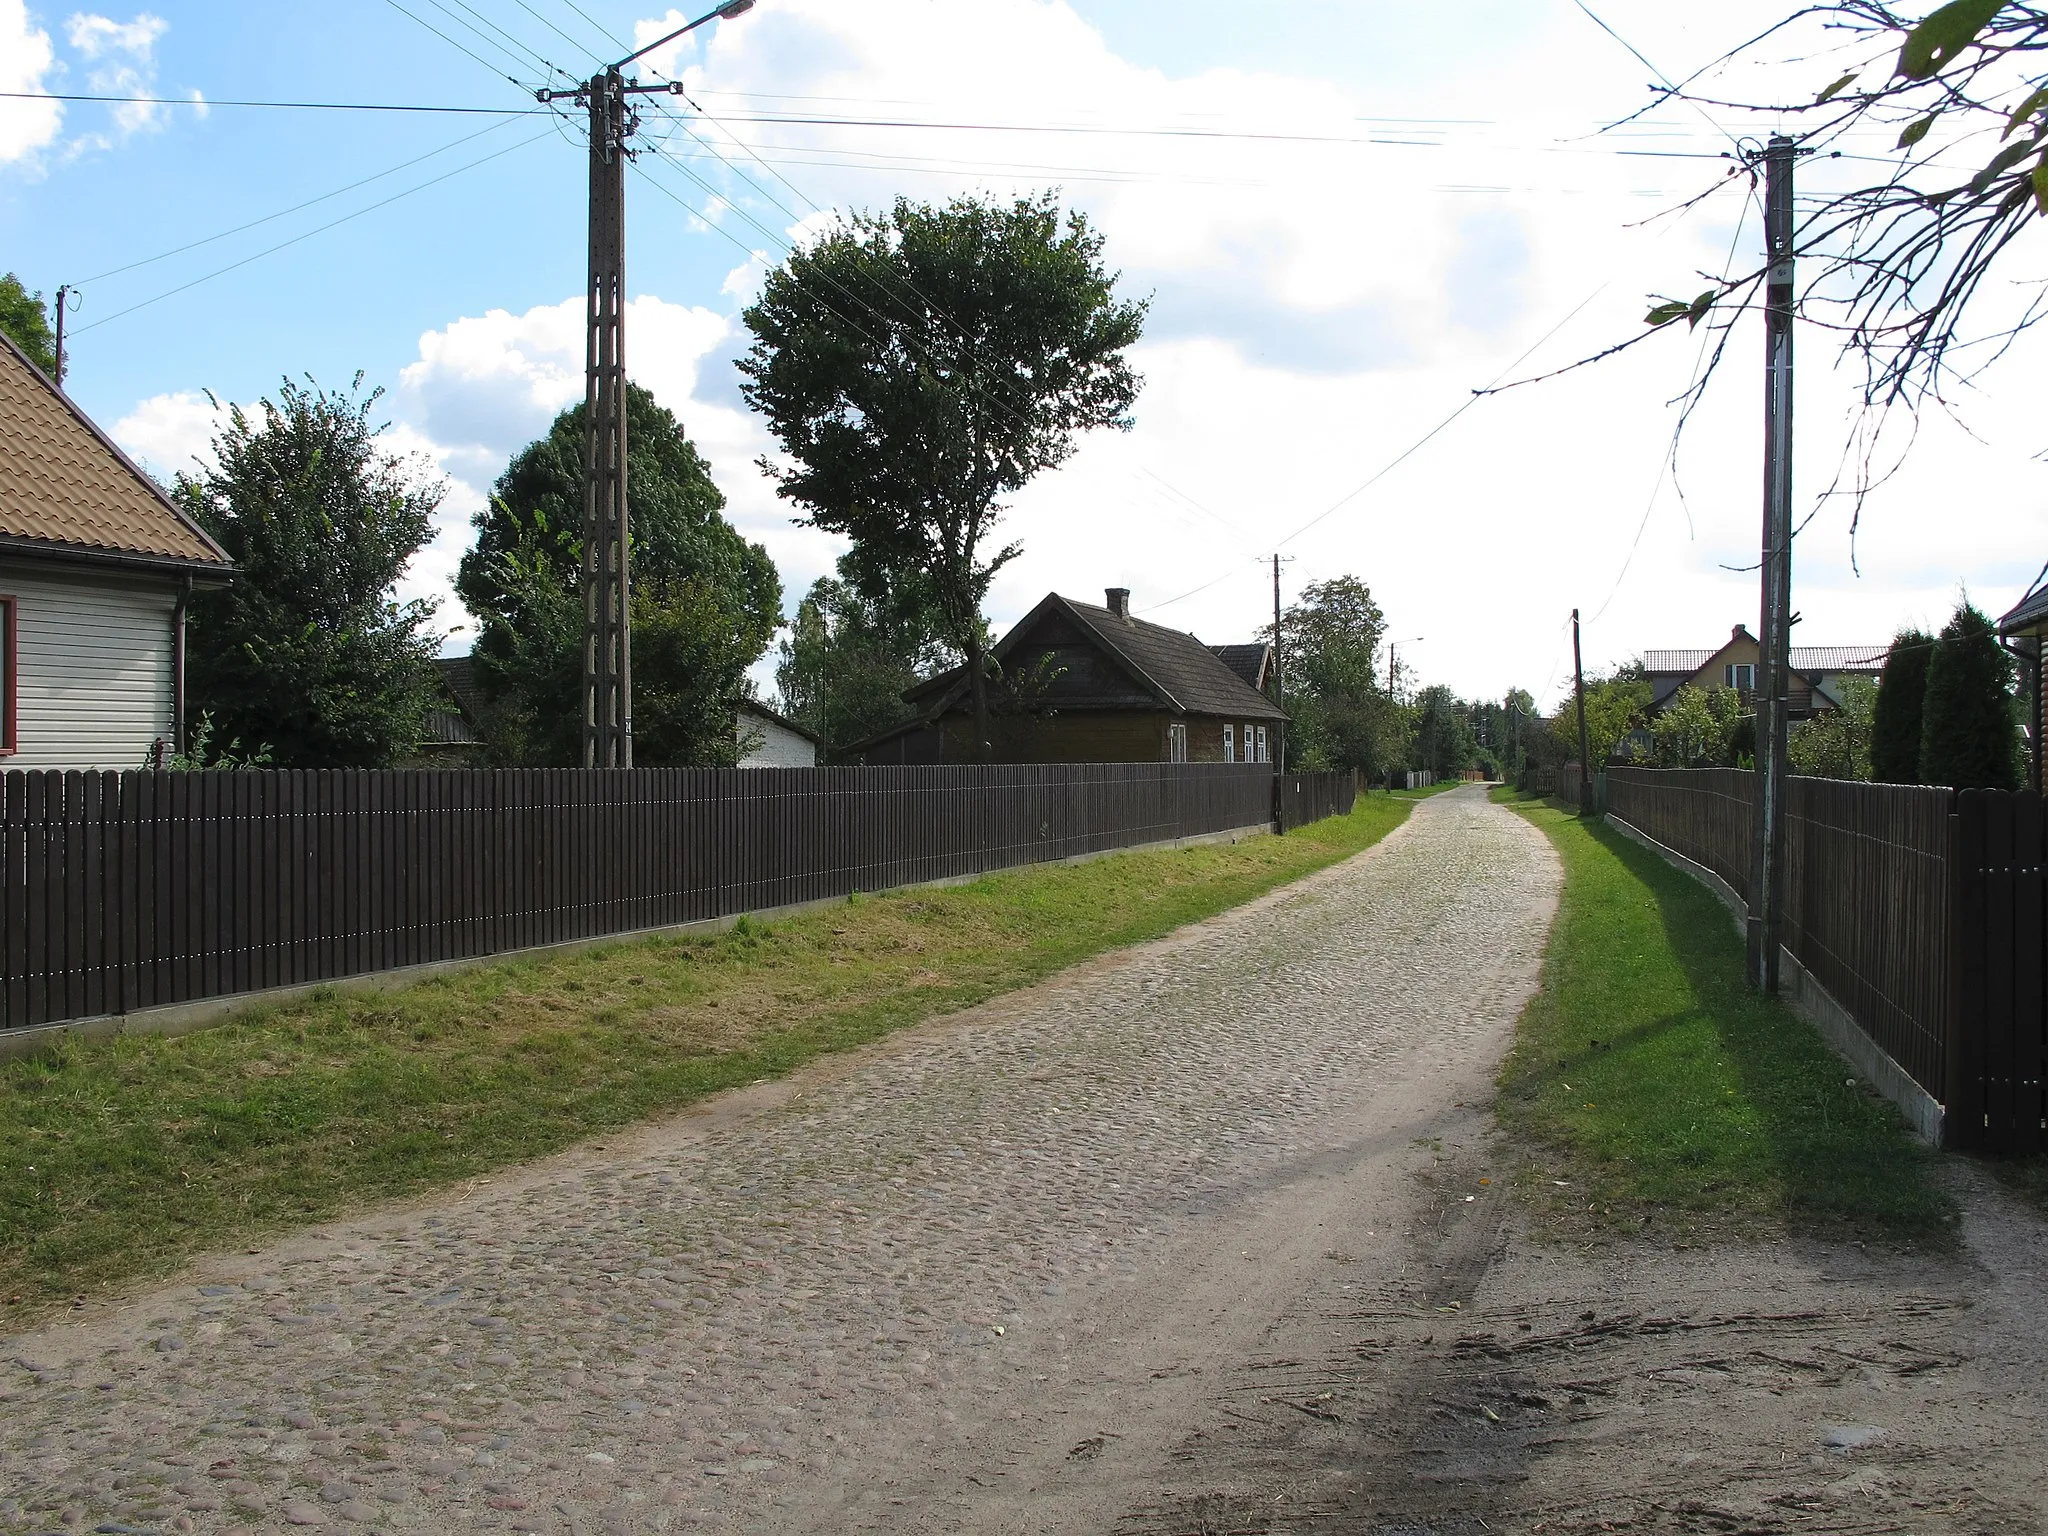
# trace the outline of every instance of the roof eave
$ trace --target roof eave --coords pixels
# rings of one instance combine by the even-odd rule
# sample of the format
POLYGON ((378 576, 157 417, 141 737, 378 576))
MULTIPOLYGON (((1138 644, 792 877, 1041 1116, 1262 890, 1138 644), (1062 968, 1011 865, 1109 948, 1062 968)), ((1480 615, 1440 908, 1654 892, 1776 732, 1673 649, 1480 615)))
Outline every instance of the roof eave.
POLYGON ((117 567, 121 569, 176 578, 190 577, 196 585, 215 587, 228 585, 235 577, 235 567, 223 557, 219 561, 164 555, 157 555, 64 542, 34 539, 19 535, 0 533, 0 558, 10 557, 84 568, 117 567))

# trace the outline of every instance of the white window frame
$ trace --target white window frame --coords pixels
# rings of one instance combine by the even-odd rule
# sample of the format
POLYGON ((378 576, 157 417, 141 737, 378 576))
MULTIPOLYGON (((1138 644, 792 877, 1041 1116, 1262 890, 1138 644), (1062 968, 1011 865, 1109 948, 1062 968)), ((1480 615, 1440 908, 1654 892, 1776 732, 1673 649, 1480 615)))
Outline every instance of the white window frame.
POLYGON ((1235 726, 1230 723, 1225 723, 1222 728, 1222 744, 1223 762, 1228 763, 1237 762, 1235 726))
POLYGON ((1188 730, 1185 722, 1170 722, 1168 738, 1168 762, 1184 763, 1188 761, 1188 730))
POLYGON ((12 594, 0 593, 0 758, 14 755, 19 750, 18 733, 18 599, 12 594))
POLYGON ((1270 763, 1269 748, 1268 727, 1260 725, 1257 729, 1257 754, 1256 761, 1262 764, 1270 763))
POLYGON ((1739 691, 1754 692, 1756 664, 1745 664, 1729 663, 1724 665, 1725 686, 1739 691))

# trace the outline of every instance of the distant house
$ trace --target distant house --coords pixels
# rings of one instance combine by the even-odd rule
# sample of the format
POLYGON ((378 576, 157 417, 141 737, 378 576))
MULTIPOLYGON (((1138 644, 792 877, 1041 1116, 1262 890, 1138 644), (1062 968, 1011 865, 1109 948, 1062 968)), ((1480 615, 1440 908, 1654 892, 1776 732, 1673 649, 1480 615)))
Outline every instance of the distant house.
MULTIPOLYGON (((1739 623, 1719 649, 1645 651, 1642 662, 1652 690, 1651 712, 1660 712, 1683 686, 1733 688, 1747 700, 1754 696, 1760 657, 1758 641, 1739 623)), ((1789 648, 1788 718, 1796 721, 1837 708, 1841 701, 1841 684, 1848 679, 1876 680, 1882 668, 1888 644, 1789 648)))
POLYGON ((743 754, 736 765, 743 768, 817 767, 821 742, 818 737, 793 721, 755 700, 746 699, 736 707, 735 733, 743 754))
POLYGON ((4 336, 0 336, 0 768, 125 769, 141 767, 154 750, 178 750, 184 716, 184 636, 187 599, 195 588, 225 585, 233 571, 225 552, 4 336))
MULTIPOLYGON (((1131 617, 1128 590, 1113 587, 1100 607, 1049 594, 998 642, 991 652, 1000 674, 989 683, 992 757, 999 762, 1095 762, 1128 761, 1269 762, 1279 753, 1286 716, 1252 681, 1265 677, 1267 664, 1249 655, 1256 646, 1210 648, 1190 634, 1131 617)), ((850 749, 869 764, 977 761, 969 681, 963 668, 955 668, 910 688, 904 698, 919 709, 916 719, 850 749)))
POLYGON ((451 768, 483 766, 482 722, 486 705, 475 679, 472 656, 440 657, 435 661, 441 690, 423 723, 417 757, 427 766, 451 768))

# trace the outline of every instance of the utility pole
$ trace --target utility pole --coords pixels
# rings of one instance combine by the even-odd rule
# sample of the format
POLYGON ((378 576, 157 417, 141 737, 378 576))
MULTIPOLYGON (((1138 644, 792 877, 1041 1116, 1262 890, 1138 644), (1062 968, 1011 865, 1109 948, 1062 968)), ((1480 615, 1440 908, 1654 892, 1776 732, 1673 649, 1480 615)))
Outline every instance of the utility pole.
POLYGON ((1789 773, 1787 708, 1790 628, 1794 265, 1794 170, 1799 150, 1791 137, 1774 134, 1765 150, 1765 229, 1767 249, 1764 498, 1761 561, 1760 661, 1756 704, 1758 792, 1756 796, 1747 927, 1748 972, 1753 987, 1769 996, 1778 992, 1785 859, 1784 796, 1789 773))
MULTIPOLYGON (((1285 708, 1280 570, 1284 558, 1276 552, 1272 557, 1273 593, 1273 636, 1275 704, 1284 714, 1285 708)), ((1284 771, 1286 728, 1287 722, 1283 719, 1277 727, 1278 743, 1272 757, 1276 777, 1284 771)), ((1283 557, 1291 561, 1293 557, 1283 557)))
POLYGON ((54 313, 56 381, 61 390, 66 370, 65 340, 67 300, 75 291, 69 284, 58 286, 56 291, 54 313))
POLYGON ((1582 772, 1580 792, 1580 811, 1582 816, 1590 814, 1593 804, 1592 780, 1582 661, 1579 609, 1572 610, 1573 646, 1579 756, 1582 772))
POLYGON ((630 644, 630 531, 628 519, 627 381, 625 367, 625 171, 637 118, 630 97, 647 94, 681 94, 680 82, 646 85, 624 78, 624 66, 715 19, 732 19, 752 8, 755 0, 727 0, 726 4, 627 55, 572 90, 541 89, 534 94, 543 104, 568 97, 587 110, 589 147, 585 471, 581 578, 585 607, 582 700, 583 765, 587 768, 633 767, 630 644))

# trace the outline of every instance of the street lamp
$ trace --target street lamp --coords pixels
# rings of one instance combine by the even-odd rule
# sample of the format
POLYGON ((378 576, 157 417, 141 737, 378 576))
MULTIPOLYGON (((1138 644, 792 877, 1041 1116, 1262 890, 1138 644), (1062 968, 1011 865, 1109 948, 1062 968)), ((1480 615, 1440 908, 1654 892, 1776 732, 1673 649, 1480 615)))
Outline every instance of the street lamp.
POLYGON ((585 767, 633 767, 630 648, 630 546, 627 504, 627 412, 625 356, 625 173, 628 140, 638 126, 632 96, 681 93, 681 83, 643 84, 623 78, 623 67, 711 21, 737 18, 753 8, 754 0, 729 1, 622 58, 571 90, 540 89, 534 94, 543 104, 569 97, 587 110, 589 122, 589 257, 587 291, 587 361, 582 586, 585 603, 582 705, 583 762, 585 767))
POLYGON ((1389 694, 1391 699, 1396 696, 1398 671, 1398 649, 1401 644, 1411 644, 1422 643, 1426 637, 1415 636, 1390 642, 1389 681, 1389 694))

